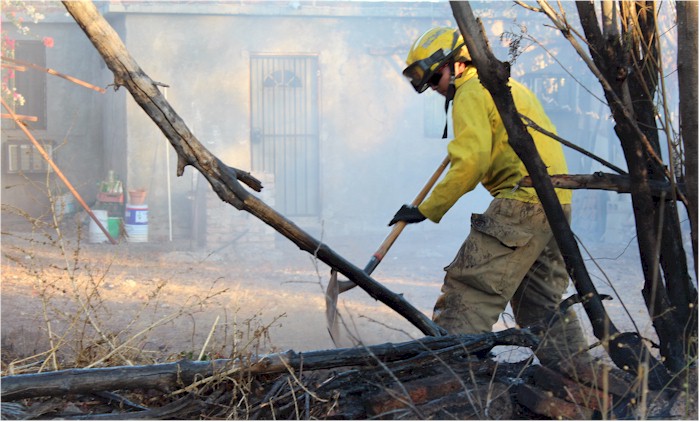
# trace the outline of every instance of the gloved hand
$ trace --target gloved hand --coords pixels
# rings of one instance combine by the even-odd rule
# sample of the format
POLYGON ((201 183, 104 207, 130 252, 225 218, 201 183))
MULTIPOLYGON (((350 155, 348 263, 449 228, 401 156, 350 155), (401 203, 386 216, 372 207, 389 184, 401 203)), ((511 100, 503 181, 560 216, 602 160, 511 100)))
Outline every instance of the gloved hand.
POLYGON ((408 205, 404 204, 396 213, 393 218, 388 225, 391 226, 396 223, 400 221, 404 221, 408 224, 421 222, 427 218, 419 211, 418 206, 408 205))

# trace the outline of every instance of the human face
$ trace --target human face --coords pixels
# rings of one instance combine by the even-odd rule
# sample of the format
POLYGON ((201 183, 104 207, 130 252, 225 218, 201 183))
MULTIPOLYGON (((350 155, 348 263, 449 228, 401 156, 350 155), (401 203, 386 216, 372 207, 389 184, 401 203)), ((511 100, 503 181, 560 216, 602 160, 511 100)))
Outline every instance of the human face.
POLYGON ((445 97, 449 86, 450 78, 450 72, 449 67, 446 65, 437 70, 431 78, 429 82, 430 88, 436 91, 445 97))

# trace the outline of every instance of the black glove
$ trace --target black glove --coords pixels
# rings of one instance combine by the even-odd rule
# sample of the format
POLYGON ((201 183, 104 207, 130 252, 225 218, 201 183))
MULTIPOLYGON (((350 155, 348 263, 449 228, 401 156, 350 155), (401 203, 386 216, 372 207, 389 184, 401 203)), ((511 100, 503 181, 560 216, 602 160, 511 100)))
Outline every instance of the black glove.
POLYGON ((408 224, 421 222, 427 218, 419 211, 418 206, 408 205, 403 205, 396 213, 393 218, 388 225, 391 226, 396 223, 400 221, 404 221, 408 224))

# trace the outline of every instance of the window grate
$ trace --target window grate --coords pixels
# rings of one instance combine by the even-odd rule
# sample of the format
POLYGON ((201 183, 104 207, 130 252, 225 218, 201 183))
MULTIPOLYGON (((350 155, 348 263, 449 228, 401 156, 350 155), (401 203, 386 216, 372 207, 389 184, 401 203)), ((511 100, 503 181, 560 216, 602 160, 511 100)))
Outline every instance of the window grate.
MULTIPOLYGON (((52 171, 48 163, 42 156, 38 149, 34 145, 24 142, 7 142, 5 154, 6 160, 4 168, 6 173, 10 174, 23 173, 46 173, 52 171)), ((39 141, 46 152, 53 160, 53 145, 51 141, 39 141)))

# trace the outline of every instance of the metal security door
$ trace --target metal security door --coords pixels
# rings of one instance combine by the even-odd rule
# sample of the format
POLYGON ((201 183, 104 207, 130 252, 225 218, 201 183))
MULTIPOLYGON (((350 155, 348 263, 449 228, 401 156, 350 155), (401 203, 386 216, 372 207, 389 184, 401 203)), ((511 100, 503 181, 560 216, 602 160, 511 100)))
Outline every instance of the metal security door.
POLYGON ((317 56, 251 56, 251 119, 252 167, 254 171, 260 171, 275 174, 275 209, 288 216, 319 216, 319 153, 317 89, 317 56))

